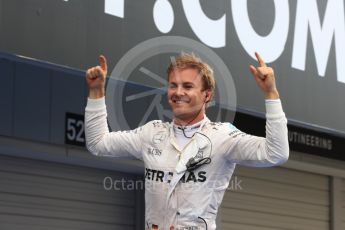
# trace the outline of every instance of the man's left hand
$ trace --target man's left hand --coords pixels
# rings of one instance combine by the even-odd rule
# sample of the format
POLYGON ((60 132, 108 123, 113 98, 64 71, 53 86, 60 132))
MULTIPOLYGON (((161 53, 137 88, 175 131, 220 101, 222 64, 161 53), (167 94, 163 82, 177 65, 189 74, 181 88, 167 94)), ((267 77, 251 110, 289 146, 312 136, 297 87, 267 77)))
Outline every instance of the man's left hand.
POLYGON ((258 85, 264 93, 265 95, 265 99, 279 99, 279 95, 278 91, 276 87, 274 72, 272 68, 267 66, 266 64, 260 55, 256 52, 255 53, 256 57, 258 61, 259 66, 257 67, 250 65, 250 70, 254 77, 258 85))

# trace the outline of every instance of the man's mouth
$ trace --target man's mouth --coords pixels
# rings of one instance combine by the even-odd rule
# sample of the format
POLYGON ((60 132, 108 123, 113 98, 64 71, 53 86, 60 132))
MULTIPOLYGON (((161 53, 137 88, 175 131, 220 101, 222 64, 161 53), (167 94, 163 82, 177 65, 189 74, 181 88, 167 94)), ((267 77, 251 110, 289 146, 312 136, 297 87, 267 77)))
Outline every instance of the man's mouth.
POLYGON ((172 102, 176 104, 179 104, 188 103, 189 101, 185 99, 174 98, 173 100, 172 98, 172 102))

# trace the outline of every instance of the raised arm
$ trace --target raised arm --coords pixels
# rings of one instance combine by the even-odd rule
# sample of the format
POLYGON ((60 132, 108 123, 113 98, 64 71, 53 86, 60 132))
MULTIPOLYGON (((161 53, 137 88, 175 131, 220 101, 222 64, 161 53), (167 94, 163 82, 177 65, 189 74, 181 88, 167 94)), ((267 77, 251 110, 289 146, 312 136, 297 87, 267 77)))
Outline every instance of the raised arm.
POLYGON ((265 95, 266 115, 266 138, 244 134, 237 130, 232 131, 233 135, 230 135, 231 140, 228 141, 236 144, 231 145, 231 152, 230 150, 228 159, 232 162, 248 166, 263 167, 278 165, 287 161, 289 156, 288 132, 287 125, 287 120, 283 111, 277 88, 273 69, 267 66, 260 55, 256 52, 256 56, 258 61, 258 68, 250 64, 250 70, 258 85, 265 95))
POLYGON ((107 156, 116 157, 135 158, 142 159, 142 151, 143 131, 143 127, 130 131, 125 131, 109 132, 107 121, 107 113, 105 101, 105 82, 107 74, 107 62, 105 57, 101 55, 99 58, 99 65, 88 69, 86 72, 86 81, 89 88, 89 95, 86 108, 85 109, 85 125, 86 147, 93 154, 99 156, 107 156))

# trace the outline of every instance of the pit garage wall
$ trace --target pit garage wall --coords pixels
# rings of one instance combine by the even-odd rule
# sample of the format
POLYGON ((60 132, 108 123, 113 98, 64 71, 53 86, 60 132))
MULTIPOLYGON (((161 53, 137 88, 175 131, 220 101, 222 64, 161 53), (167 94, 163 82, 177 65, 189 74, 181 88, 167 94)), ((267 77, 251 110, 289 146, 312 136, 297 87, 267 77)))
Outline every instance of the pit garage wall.
POLYGON ((254 168, 238 167, 234 177, 237 181, 241 181, 241 186, 234 186, 225 195, 221 210, 221 229, 225 230, 229 229, 248 230, 275 230, 279 229, 300 230, 305 229, 326 230, 330 230, 330 198, 329 177, 327 176, 279 167, 275 168, 254 168))
POLYGON ((241 229, 252 230, 275 229, 289 229, 293 230, 312 229, 320 229, 345 230, 344 220, 345 214, 345 172, 343 163, 341 162, 314 156, 307 154, 291 151, 289 161, 281 167, 267 168, 257 168, 237 167, 236 171, 231 183, 222 203, 218 225, 222 229, 241 229))
MULTIPOLYGON (((341 203, 342 213, 345 213, 345 179, 343 179, 342 182, 342 201, 341 203)), ((345 229, 345 214, 343 215, 342 216, 342 229, 345 229)))
POLYGON ((105 184, 106 190, 103 185, 104 178, 108 177, 118 181, 124 180, 129 181, 136 181, 140 179, 134 175, 120 173, 108 170, 58 163, 0 155, 0 229, 5 230, 49 230, 72 229, 94 230, 95 229, 103 230, 119 229, 123 230, 142 229, 143 224, 142 221, 138 221, 142 213, 137 211, 137 207, 140 206, 141 201, 138 197, 138 191, 132 190, 122 190, 108 189, 109 184, 105 184))

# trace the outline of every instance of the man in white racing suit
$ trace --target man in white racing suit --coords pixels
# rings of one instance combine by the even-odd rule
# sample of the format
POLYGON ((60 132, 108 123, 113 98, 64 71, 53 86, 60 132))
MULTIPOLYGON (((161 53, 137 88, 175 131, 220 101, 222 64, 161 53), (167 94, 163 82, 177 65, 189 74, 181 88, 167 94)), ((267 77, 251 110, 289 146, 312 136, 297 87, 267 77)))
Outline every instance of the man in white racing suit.
POLYGON ((107 114, 105 102, 105 80, 107 73, 107 64, 104 56, 100 56, 100 65, 87 69, 86 78, 89 88, 89 97, 85 111, 86 137, 87 147, 92 154, 99 156, 122 157, 130 157, 142 160, 145 165, 145 175, 146 229, 207 229, 211 230, 216 229, 216 214, 235 168, 236 164, 258 167, 267 167, 281 164, 288 160, 289 150, 287 132, 287 121, 282 108, 275 82, 273 69, 267 66, 260 56, 256 53, 259 67, 250 66, 250 70, 258 85, 265 95, 266 113, 266 138, 249 135, 242 132, 229 123, 219 123, 211 122, 205 115, 206 105, 211 100, 215 86, 213 72, 209 65, 193 54, 183 53, 168 67, 168 100, 174 115, 173 122, 152 121, 134 130, 126 131, 109 132, 107 122, 107 114))

